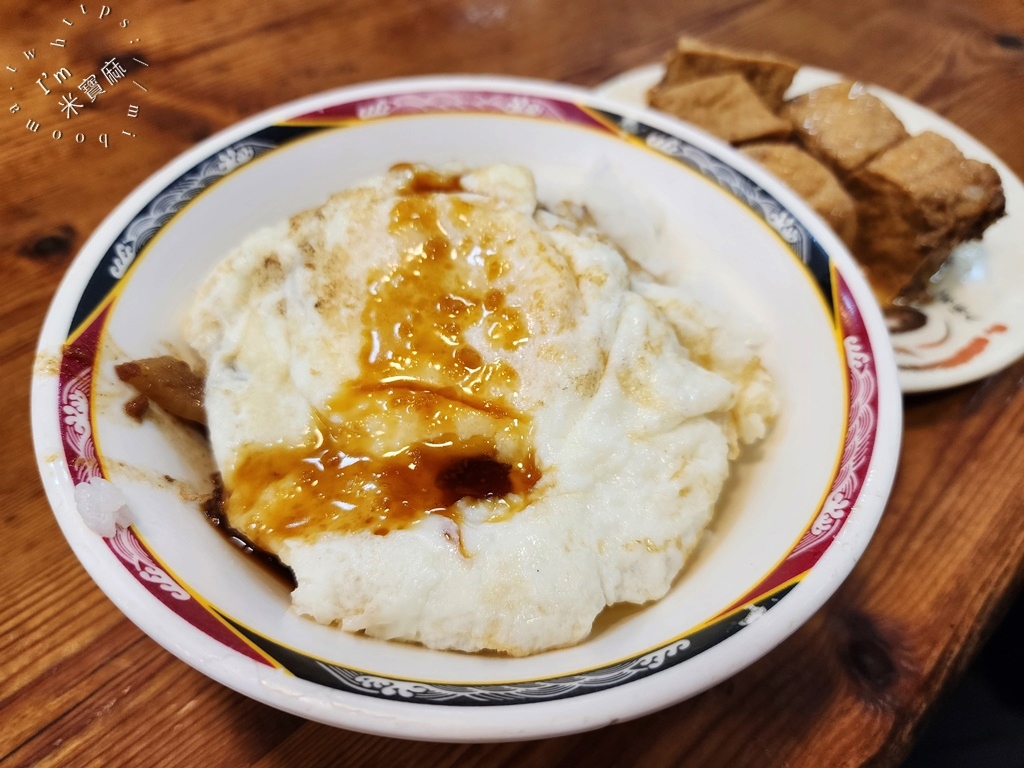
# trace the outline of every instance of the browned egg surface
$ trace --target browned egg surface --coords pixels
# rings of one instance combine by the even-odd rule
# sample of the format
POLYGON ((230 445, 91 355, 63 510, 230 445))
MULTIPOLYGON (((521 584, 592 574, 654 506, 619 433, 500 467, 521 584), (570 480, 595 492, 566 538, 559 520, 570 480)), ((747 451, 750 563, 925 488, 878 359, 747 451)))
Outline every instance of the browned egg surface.
POLYGON ((462 498, 493 498, 495 517, 514 513, 541 475, 533 460, 530 418, 509 405, 518 383, 518 372, 499 355, 530 341, 526 320, 496 284, 508 267, 504 252, 509 238, 488 222, 486 210, 450 193, 461 191, 460 177, 398 166, 409 178, 391 212, 389 229, 401 255, 386 273, 371 275, 361 319, 363 336, 359 374, 314 415, 310 441, 306 445, 264 447, 244 452, 233 473, 228 505, 245 516, 245 533, 260 546, 294 536, 367 531, 382 535, 438 513, 460 523, 454 505, 462 498), (467 338, 487 338, 492 352, 485 357, 467 338), (443 199, 452 226, 442 220, 437 204, 443 199), (448 230, 466 233, 454 240, 448 230))

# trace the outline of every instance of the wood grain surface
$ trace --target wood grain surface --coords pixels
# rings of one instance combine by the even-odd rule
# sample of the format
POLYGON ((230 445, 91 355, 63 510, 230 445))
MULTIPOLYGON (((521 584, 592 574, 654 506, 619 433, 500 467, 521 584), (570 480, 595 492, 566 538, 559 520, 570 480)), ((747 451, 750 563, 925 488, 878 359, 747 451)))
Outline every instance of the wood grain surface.
POLYGON ((0 6, 0 68, 0 96, 0 264, 0 398, 2 547, 0 554, 0 761, 5 765, 348 765, 490 766, 535 765, 838 766, 898 764, 932 711, 1018 592, 1024 564, 1024 366, 1020 362, 984 380, 948 391, 906 398, 906 427, 895 492, 875 537, 848 581, 813 619, 763 660, 704 694, 654 715, 586 734, 517 744, 461 745, 421 743, 367 736, 304 721, 240 696, 181 663, 132 625, 92 583, 61 536, 44 496, 31 447, 28 392, 36 339, 50 299, 67 266, 98 223, 142 180, 194 143, 241 118, 290 99, 349 83, 420 73, 479 72, 521 75, 591 86, 623 70, 659 59, 682 31, 721 44, 768 50, 884 86, 936 111, 973 134, 1024 177, 1024 6, 1020 0, 946 0, 835 2, 820 0, 694 0, 683 2, 508 0, 318 0, 290 3, 106 0, 106 4, 7 0, 0 6), (55 38, 76 42, 73 69, 98 72, 106 57, 144 60, 130 75, 148 90, 110 89, 109 110, 79 115, 59 140, 51 136, 63 117, 34 81, 37 71, 54 73, 55 38), (135 124, 109 121, 132 103, 143 105, 135 124), (37 133, 25 128, 33 114, 48 121, 37 133), (135 137, 114 133, 135 126, 135 137))

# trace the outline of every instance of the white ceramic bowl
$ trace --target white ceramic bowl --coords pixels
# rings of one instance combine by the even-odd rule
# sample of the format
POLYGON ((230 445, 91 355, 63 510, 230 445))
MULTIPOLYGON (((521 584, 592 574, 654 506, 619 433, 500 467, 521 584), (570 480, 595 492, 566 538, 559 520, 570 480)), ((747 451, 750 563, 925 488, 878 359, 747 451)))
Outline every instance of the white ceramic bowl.
POLYGON ((708 136, 658 114, 566 86, 502 78, 444 77, 392 81, 347 88, 282 106, 226 130, 173 161, 127 198, 83 246, 56 295, 41 337, 33 389, 33 427, 40 472, 61 528, 85 568, 123 612, 170 652, 223 684, 270 705, 319 721, 376 734, 432 740, 478 741, 532 738, 585 730, 648 713, 707 689, 765 654, 813 614, 853 568, 876 526, 894 478, 901 430, 901 400, 885 326, 865 283, 838 240, 799 200, 747 160, 708 136), (663 601, 601 618, 592 637, 575 647, 522 658, 441 652, 344 633, 294 615, 286 588, 225 541, 181 490, 208 486, 200 441, 128 419, 120 409, 127 396, 111 370, 115 361, 180 349, 180 313, 211 266, 250 231, 304 209, 398 161, 525 164, 543 181, 548 173, 582 173, 599 162, 609 165, 666 215, 696 270, 724 287, 766 330, 764 358, 776 378, 783 410, 758 459, 740 462, 704 545, 663 601), (96 475, 111 479, 127 496, 135 523, 107 540, 89 531, 75 507, 74 486, 96 475))

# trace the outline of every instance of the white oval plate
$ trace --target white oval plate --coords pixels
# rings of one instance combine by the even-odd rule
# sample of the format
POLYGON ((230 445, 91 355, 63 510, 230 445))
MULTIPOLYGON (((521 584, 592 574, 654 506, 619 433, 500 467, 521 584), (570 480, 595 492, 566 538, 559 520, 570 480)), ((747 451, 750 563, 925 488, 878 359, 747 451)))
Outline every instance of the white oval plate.
POLYGON ((867 286, 836 239, 791 193, 731 149, 658 114, 567 86, 501 78, 447 77, 391 81, 339 90, 282 106, 231 128, 189 151, 149 179, 111 214, 79 252, 53 302, 40 341, 33 391, 33 429, 41 474, 57 519, 80 561, 120 609, 154 639, 201 672, 262 702, 318 721, 377 734, 430 740, 477 741, 534 738, 589 729, 656 710, 707 688, 759 658, 803 623, 837 587, 862 553, 881 513, 895 472, 901 427, 901 400, 884 324, 867 286), (576 647, 520 658, 441 652, 349 634, 303 619, 290 610, 287 589, 206 523, 195 499, 209 488, 209 463, 200 437, 155 418, 136 425, 121 410, 129 395, 111 371, 116 361, 182 349, 177 321, 206 273, 246 233, 319 203, 331 193, 409 160, 474 165, 497 161, 523 163, 535 171, 542 194, 550 179, 605 164, 663 216, 683 249, 678 258, 729 293, 766 331, 764 358, 776 377, 784 411, 757 459, 739 462, 705 544, 665 599, 651 606, 602 616, 592 636, 576 647), (132 526, 105 540, 88 531, 74 505, 74 486, 100 475, 123 490, 134 517, 132 526))
MULTIPOLYGON (((1024 355, 1024 249, 1024 184, 993 152, 954 124, 922 106, 888 90, 869 84, 868 89, 887 104, 913 135, 929 129, 951 140, 966 156, 991 164, 1001 177, 1006 199, 1006 216, 989 228, 981 240, 955 248, 948 263, 927 287, 932 301, 911 305, 921 313, 909 330, 900 330, 899 322, 890 322, 902 391, 908 393, 932 391, 969 383, 999 371, 1024 355)), ((646 104, 646 92, 662 78, 663 66, 657 63, 625 72, 595 88, 597 93, 631 104, 646 104)), ((835 72, 804 66, 797 73, 787 94, 789 98, 844 79, 835 72)))

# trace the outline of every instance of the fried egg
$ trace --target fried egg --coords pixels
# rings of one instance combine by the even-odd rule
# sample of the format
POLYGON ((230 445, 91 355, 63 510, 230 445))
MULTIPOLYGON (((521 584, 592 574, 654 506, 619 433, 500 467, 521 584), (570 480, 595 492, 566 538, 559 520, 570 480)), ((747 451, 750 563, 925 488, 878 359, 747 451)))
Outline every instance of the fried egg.
POLYGON ((188 312, 185 334, 206 364, 206 406, 211 446, 224 481, 226 518, 259 547, 277 555, 295 573, 294 609, 314 620, 380 638, 417 642, 432 648, 525 655, 580 642, 606 605, 655 601, 668 591, 710 520, 733 458, 744 444, 762 439, 776 411, 773 385, 753 345, 731 331, 727 318, 684 288, 659 281, 599 229, 579 204, 539 205, 533 175, 523 167, 499 165, 463 171, 403 165, 329 198, 322 206, 252 234, 213 269, 188 312))

